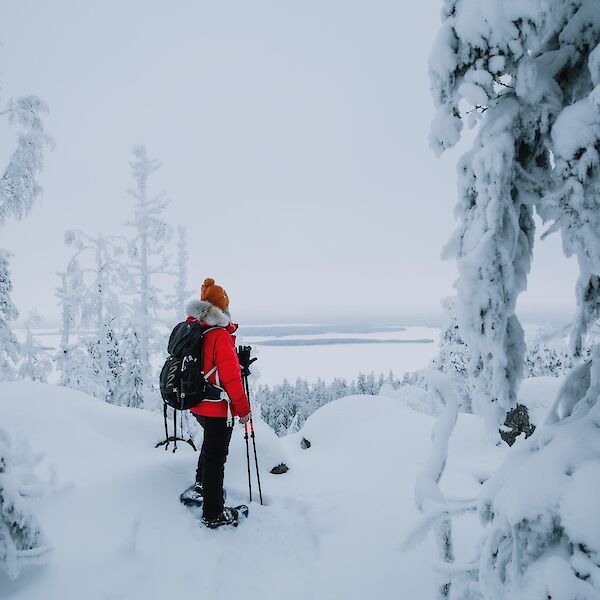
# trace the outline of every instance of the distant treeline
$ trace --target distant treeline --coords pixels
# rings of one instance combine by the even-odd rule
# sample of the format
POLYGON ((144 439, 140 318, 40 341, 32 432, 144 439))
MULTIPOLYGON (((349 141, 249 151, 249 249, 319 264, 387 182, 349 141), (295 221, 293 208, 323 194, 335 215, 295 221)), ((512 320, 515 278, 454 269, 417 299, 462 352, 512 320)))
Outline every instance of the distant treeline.
POLYGON ((293 385, 287 379, 281 384, 273 386, 264 385, 258 386, 255 396, 260 405, 262 417, 276 433, 280 436, 297 431, 311 414, 320 407, 334 400, 347 396, 359 394, 377 395, 384 384, 388 383, 394 387, 401 385, 401 381, 396 379, 391 370, 387 375, 381 374, 376 376, 374 372, 367 374, 359 374, 356 379, 349 382, 345 379, 335 378, 329 385, 320 379, 315 383, 310 383, 299 377, 293 385))

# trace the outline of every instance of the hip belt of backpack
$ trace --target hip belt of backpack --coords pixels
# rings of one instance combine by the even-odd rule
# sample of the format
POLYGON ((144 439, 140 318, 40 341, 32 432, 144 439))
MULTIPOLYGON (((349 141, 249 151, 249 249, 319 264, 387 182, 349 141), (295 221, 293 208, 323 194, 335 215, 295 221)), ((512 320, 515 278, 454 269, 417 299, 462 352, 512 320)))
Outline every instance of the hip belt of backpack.
POLYGON ((217 403, 223 401, 227 401, 227 426, 232 427, 233 425, 233 417, 231 409, 231 401, 226 391, 221 387, 220 382, 217 366, 215 365, 205 374, 205 378, 208 382, 208 378, 214 373, 215 375, 216 387, 221 388, 221 395, 219 399, 203 399, 203 402, 213 402, 217 403))

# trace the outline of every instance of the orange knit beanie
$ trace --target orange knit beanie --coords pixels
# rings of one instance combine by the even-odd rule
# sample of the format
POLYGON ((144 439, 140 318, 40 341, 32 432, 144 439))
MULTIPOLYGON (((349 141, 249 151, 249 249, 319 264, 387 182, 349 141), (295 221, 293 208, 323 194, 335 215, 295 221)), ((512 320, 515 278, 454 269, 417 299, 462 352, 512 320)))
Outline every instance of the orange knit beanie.
POLYGON ((214 279, 207 277, 201 287, 200 299, 208 302, 216 306, 221 310, 226 311, 229 305, 229 299, 225 290, 220 286, 216 285, 214 279))

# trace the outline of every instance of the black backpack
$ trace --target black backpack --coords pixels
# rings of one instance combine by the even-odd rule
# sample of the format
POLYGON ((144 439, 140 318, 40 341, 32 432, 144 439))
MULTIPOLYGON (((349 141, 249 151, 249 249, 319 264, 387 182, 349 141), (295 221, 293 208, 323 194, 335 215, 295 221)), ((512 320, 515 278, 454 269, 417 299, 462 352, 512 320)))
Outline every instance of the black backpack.
POLYGON ((195 322, 182 322, 175 327, 170 336, 167 350, 169 354, 161 371, 159 381, 161 394, 163 401, 163 409, 166 439, 155 446, 165 445, 165 451, 171 441, 175 443, 173 453, 176 449, 178 440, 187 442, 196 450, 193 440, 177 437, 177 413, 174 414, 174 435, 169 437, 167 423, 167 413, 168 407, 181 411, 187 410, 197 405, 204 400, 217 401, 224 398, 224 390, 206 380, 208 375, 202 371, 203 357, 203 337, 206 332, 217 327, 204 327, 195 322))

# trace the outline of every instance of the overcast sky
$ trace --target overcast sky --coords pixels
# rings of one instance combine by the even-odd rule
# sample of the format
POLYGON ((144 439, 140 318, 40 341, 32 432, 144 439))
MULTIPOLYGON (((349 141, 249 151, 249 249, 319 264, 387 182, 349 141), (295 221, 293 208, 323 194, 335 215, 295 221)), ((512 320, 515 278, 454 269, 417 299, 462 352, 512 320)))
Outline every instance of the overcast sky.
MULTIPOLYGON (((14 299, 23 314, 34 307, 47 316, 58 314, 54 290, 70 253, 63 243, 64 230, 77 227, 89 233, 123 233, 122 224, 131 214, 129 161, 133 144, 143 143, 164 165, 152 180, 156 190, 166 189, 172 201, 166 220, 187 226, 190 252, 189 286, 196 291, 205 276, 213 276, 229 290, 234 316, 253 321, 351 320, 388 321, 438 312, 440 298, 452 292, 455 264, 440 261, 440 250, 454 227, 456 150, 437 160, 426 143, 433 108, 428 92, 427 55, 438 24, 438 0, 409 4, 395 0, 142 0, 82 2, 78 0, 17 0, 0 4, 0 72, 3 102, 12 95, 38 94, 51 106, 46 125, 57 146, 48 153, 43 177, 44 197, 31 216, 0 231, 0 245, 13 252, 14 299)), ((574 263, 563 258, 558 237, 539 243, 529 289, 519 306, 528 316, 562 311, 567 319, 573 309, 574 263)), ((2 124, 0 157, 4 160, 14 147, 12 133, 2 124)))

